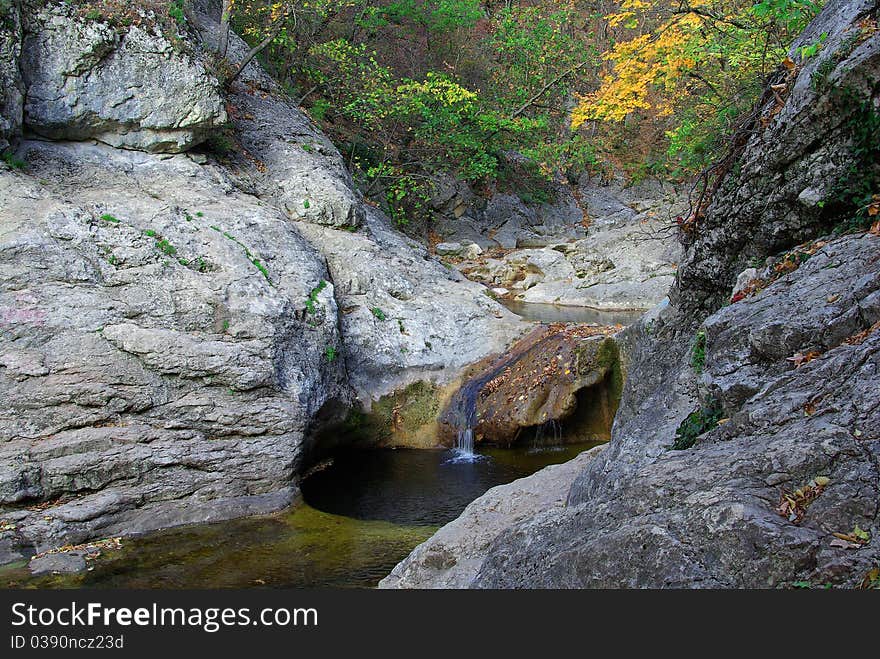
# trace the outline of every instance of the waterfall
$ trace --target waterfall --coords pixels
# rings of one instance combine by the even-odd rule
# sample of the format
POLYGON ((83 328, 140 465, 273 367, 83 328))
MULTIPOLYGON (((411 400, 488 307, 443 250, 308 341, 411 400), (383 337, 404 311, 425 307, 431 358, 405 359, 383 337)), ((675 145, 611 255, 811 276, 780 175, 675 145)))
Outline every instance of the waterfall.
POLYGON ((456 451, 463 455, 474 455, 474 446, 473 429, 469 427, 458 431, 456 446, 456 451))
POLYGON ((479 378, 467 382, 462 387, 459 394, 459 402, 456 417, 456 424, 458 428, 455 449, 455 454, 450 462, 472 462, 482 457, 474 452, 474 429, 477 423, 476 405, 478 394, 487 380, 483 378, 479 378))

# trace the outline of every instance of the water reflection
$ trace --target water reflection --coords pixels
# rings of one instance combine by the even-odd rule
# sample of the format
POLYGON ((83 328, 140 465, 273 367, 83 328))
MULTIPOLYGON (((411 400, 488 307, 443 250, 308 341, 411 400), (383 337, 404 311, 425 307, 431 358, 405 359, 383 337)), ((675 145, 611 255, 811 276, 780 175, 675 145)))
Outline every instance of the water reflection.
POLYGON ((554 304, 532 303, 511 300, 501 300, 502 304, 511 311, 526 320, 544 323, 564 322, 569 323, 594 323, 600 325, 630 325, 636 322, 645 312, 644 310, 619 310, 613 311, 597 309, 589 307, 553 305, 554 304))

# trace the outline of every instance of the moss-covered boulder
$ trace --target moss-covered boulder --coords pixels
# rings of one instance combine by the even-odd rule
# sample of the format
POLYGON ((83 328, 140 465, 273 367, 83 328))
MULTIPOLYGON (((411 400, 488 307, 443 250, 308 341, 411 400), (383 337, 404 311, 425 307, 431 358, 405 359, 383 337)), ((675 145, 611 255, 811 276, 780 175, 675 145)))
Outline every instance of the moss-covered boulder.
POLYGON ((321 454, 330 452, 339 446, 431 448, 440 446, 438 435, 438 418, 458 384, 442 386, 426 381, 416 381, 373 402, 369 410, 358 408, 351 409, 343 423, 323 430, 315 443, 321 454))
POLYGON ((511 445, 527 430, 541 432, 550 428, 560 441, 579 441, 608 439, 623 382, 617 344, 611 336, 612 328, 557 324, 536 330, 516 344, 502 357, 481 362, 470 373, 441 416, 441 434, 446 443, 452 443, 460 428, 473 427, 476 442, 511 445))

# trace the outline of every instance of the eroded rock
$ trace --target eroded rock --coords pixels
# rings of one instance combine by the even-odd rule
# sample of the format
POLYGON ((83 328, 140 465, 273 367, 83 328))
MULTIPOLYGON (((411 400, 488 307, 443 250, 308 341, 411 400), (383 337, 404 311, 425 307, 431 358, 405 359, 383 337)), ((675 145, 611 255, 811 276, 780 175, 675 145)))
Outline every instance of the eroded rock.
POLYGON ((94 139, 115 147, 155 152, 178 152, 186 150, 207 138, 215 128, 225 123, 227 116, 218 83, 195 53, 187 54, 177 49, 158 29, 133 25, 121 32, 105 22, 79 19, 72 7, 51 3, 38 11, 33 6, 25 13, 26 31, 21 46, 21 69, 26 90, 23 117, 25 128, 41 136, 61 140, 81 140, 94 139))

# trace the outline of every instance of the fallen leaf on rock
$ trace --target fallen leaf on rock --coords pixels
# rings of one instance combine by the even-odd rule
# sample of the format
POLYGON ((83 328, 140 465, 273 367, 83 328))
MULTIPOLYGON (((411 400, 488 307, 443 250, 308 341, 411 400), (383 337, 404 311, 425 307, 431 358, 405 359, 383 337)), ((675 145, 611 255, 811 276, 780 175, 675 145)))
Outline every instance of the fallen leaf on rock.
POLYGON ((846 549, 859 549, 862 545, 858 543, 845 540, 841 538, 836 538, 830 542, 831 547, 846 549))
POLYGON ((810 351, 805 354, 797 351, 793 356, 786 358, 786 361, 792 362, 795 366, 796 369, 822 355, 817 351, 810 351))

